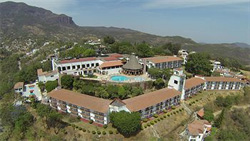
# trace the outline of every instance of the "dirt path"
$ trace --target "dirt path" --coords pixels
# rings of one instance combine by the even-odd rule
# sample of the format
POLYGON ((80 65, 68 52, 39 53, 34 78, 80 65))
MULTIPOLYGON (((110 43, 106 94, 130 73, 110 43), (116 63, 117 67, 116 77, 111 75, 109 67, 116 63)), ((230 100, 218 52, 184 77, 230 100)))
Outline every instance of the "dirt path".
MULTIPOLYGON (((246 104, 248 105, 235 105, 230 108, 231 112, 233 109, 243 109, 250 108, 250 104, 246 104)), ((220 114, 222 110, 220 110, 213 113, 213 114, 215 117, 220 114)))

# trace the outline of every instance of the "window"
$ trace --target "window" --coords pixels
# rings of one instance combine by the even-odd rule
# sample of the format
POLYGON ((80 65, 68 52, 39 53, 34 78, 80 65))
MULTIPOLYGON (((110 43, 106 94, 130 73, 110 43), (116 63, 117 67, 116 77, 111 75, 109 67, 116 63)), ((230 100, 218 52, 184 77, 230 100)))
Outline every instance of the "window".
POLYGON ((178 84, 178 81, 176 80, 173 81, 175 82, 173 83, 178 84))

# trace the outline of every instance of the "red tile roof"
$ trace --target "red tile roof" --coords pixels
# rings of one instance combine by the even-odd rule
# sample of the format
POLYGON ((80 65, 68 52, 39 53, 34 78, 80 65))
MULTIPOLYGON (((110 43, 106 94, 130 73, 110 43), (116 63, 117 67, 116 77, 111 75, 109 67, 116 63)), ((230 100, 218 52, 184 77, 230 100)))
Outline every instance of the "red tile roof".
POLYGON ((198 116, 202 118, 203 118, 204 114, 204 108, 200 109, 197 113, 198 116))
POLYGON ((188 125, 188 130, 191 135, 199 135, 199 134, 204 132, 205 124, 208 125, 212 125, 206 120, 196 120, 194 121, 188 125))
POLYGON ((102 63, 99 67, 102 68, 104 68, 116 66, 122 66, 123 65, 122 61, 118 60, 120 61, 111 61, 102 63))
POLYGON ((60 61, 61 64, 68 63, 81 62, 88 61, 92 61, 96 60, 96 57, 90 57, 86 58, 81 58, 77 59, 65 60, 60 61))
POLYGON ((103 113, 107 113, 109 108, 109 105, 112 101, 87 95, 72 91, 64 89, 57 89, 59 90, 54 90, 49 93, 48 92, 48 96, 54 98, 58 100, 64 101, 78 106, 83 107, 96 111, 103 113))
POLYGON ((185 83, 185 89, 191 89, 191 88, 206 82, 206 81, 200 78, 194 77, 193 78, 187 79, 185 83))
POLYGON ((124 56, 122 54, 114 53, 112 54, 110 54, 109 57, 111 57, 120 58, 124 56))
POLYGON ((24 84, 24 82, 18 82, 14 85, 14 89, 16 89, 23 88, 24 84))
POLYGON ((126 107, 131 111, 138 111, 144 109, 148 107, 153 106, 168 99, 172 98, 176 96, 181 95, 181 92, 178 91, 174 89, 164 88, 162 89, 145 94, 131 98, 124 100, 122 100, 126 103, 126 107))
POLYGON ((143 58, 154 63, 159 63, 168 62, 175 61, 179 61, 184 60, 179 57, 171 56, 157 56, 158 57, 143 58))
POLYGON ((216 82, 244 82, 241 80, 236 78, 226 77, 205 77, 206 82, 207 81, 216 82))
POLYGON ((118 58, 114 57, 104 57, 103 60, 106 61, 111 61, 118 60, 118 58))

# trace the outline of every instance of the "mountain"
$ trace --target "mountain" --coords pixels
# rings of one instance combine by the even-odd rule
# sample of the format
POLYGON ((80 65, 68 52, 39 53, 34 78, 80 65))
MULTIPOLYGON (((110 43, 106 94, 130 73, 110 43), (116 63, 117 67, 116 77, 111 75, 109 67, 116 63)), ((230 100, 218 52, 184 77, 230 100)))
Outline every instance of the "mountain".
POLYGON ((179 43, 185 48, 191 50, 203 52, 208 52, 215 56, 233 57, 242 62, 246 64, 250 64, 250 49, 241 49, 239 44, 200 44, 193 41, 192 39, 179 36, 167 36, 163 37, 129 29, 113 27, 97 27, 79 26, 75 24, 72 18, 68 16, 63 14, 59 15, 45 9, 27 5, 28 4, 22 3, 8 2, 0 3, 0 49, 3 48, 12 51, 27 51, 32 49, 41 47, 46 41, 66 41, 77 42, 82 41, 86 39, 92 38, 101 38, 107 35, 113 36, 117 40, 128 41, 137 43, 144 41, 153 45, 161 45, 168 42, 179 43))
POLYGON ((237 43, 232 43, 233 46, 236 46, 244 48, 250 48, 250 45, 245 43, 235 42, 237 43))

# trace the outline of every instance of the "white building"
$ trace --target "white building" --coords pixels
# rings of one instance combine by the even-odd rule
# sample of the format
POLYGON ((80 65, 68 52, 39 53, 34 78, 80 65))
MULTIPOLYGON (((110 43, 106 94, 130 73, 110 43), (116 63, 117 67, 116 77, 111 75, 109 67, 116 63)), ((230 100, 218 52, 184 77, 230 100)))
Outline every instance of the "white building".
POLYGON ((48 81, 54 81, 59 79, 59 74, 56 70, 48 72, 43 72, 43 70, 42 69, 38 69, 37 72, 38 77, 38 81, 41 82, 46 83, 48 81))
POLYGON ((122 61, 118 60, 119 61, 112 61, 104 62, 97 68, 99 73, 103 75, 117 74, 121 72, 122 71, 122 67, 123 65, 122 61))
POLYGON ((114 53, 115 54, 109 54, 108 57, 92 57, 75 59, 58 61, 54 59, 52 59, 52 66, 53 70, 58 70, 59 73, 73 75, 77 75, 75 76, 82 75, 87 75, 95 73, 106 74, 110 74, 119 73, 121 70, 121 66, 123 65, 120 59, 123 58, 123 55, 114 53))
POLYGON ((182 49, 178 51, 178 57, 179 55, 182 59, 183 57, 183 64, 186 64, 187 63, 188 55, 189 55, 187 51, 187 50, 182 49))
POLYGON ((205 137, 207 137, 210 133, 212 127, 210 123, 206 120, 196 120, 192 122, 193 123, 188 124, 188 126, 186 130, 186 134, 188 135, 188 141, 203 141, 205 137))
POLYGON ((159 56, 157 57, 143 58, 139 60, 141 64, 142 63, 146 62, 147 69, 148 68, 153 68, 166 69, 170 68, 168 69, 178 68, 182 66, 183 61, 184 60, 180 58, 175 56, 159 56))
POLYGON ((14 86, 15 93, 22 94, 23 94, 24 88, 24 82, 17 82, 14 86))
POLYGON ((205 77, 206 82, 205 85, 205 89, 208 90, 240 90, 244 85, 244 81, 241 80, 237 78, 223 77, 205 77))
POLYGON ((184 74, 182 69, 175 69, 173 70, 174 72, 172 76, 171 76, 169 81, 168 84, 168 88, 175 88, 173 89, 177 90, 181 92, 181 99, 185 99, 184 98, 185 89, 184 88, 186 79, 186 75, 184 74))
POLYGON ((221 62, 213 60, 210 60, 210 61, 212 64, 213 68, 212 72, 219 70, 222 70, 223 69, 223 65, 222 67, 221 62))

